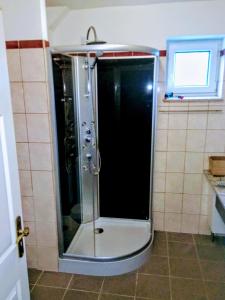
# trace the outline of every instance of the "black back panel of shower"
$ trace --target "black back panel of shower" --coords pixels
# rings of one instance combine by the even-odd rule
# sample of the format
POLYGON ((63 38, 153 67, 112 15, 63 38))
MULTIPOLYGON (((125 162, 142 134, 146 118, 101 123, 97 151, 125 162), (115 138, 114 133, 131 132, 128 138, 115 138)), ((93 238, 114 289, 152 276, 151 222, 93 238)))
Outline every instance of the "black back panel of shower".
POLYGON ((153 84, 154 62, 152 58, 143 58, 139 59, 124 59, 98 60, 98 111, 99 133, 99 146, 102 162, 99 182, 100 194, 100 217, 106 217, 137 219, 149 219, 150 168, 152 120, 153 96, 152 88, 153 84))
POLYGON ((74 111, 72 62, 70 58, 65 56, 57 55, 53 57, 53 74, 55 98, 56 120, 58 147, 59 168, 60 186, 61 207, 63 218, 64 243, 65 249, 68 247, 81 221, 80 205, 79 188, 79 184, 77 171, 78 159, 77 123, 74 111))

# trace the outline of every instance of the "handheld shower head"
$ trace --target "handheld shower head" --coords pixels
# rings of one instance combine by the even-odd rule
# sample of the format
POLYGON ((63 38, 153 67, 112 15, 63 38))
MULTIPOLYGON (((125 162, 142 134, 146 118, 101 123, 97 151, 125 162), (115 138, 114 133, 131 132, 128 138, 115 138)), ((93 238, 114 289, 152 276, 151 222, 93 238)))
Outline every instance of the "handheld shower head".
POLYGON ((96 55, 95 59, 91 66, 90 65, 91 69, 95 69, 94 68, 98 60, 98 58, 104 54, 104 52, 100 50, 96 51, 95 55, 96 55))

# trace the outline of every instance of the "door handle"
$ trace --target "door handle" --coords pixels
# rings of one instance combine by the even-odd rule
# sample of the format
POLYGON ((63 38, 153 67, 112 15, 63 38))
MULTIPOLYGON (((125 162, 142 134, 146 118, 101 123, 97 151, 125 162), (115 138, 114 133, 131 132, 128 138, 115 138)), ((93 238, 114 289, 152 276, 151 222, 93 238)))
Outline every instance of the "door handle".
POLYGON ((21 218, 19 215, 16 219, 16 242, 18 249, 18 253, 19 257, 23 257, 24 251, 24 245, 23 238, 29 235, 30 232, 29 227, 24 227, 24 229, 22 229, 22 225, 21 218))
POLYGON ((29 231, 29 227, 24 227, 24 229, 18 230, 18 236, 17 234, 16 244, 17 244, 21 241, 23 237, 27 237, 28 236, 30 232, 29 231))

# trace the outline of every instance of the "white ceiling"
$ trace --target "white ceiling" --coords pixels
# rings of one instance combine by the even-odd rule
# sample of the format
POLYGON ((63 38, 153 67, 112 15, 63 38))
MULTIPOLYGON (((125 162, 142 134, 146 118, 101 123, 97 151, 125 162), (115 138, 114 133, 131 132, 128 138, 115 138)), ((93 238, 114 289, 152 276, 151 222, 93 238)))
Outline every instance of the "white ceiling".
MULTIPOLYGON (((73 9, 83 9, 100 7, 115 6, 139 5, 151 4, 156 3, 177 2, 198 1, 202 1, 200 0, 46 0, 47 4, 47 6, 66 6, 73 9)), ((214 0, 209 0, 212 1, 214 0)))

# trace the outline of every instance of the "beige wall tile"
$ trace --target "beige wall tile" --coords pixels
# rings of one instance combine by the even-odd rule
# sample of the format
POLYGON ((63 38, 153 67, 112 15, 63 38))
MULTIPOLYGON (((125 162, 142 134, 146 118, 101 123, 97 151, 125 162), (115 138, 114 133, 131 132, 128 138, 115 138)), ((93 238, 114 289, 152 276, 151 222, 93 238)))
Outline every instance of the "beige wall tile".
POLYGON ((208 124, 207 128, 210 129, 225 129, 225 115, 224 111, 220 112, 209 112, 208 117, 208 124))
POLYGON ((185 156, 185 152, 167 152, 167 166, 166 171, 169 172, 184 172, 184 166, 185 156))
POLYGON ((202 190, 202 175, 198 174, 185 174, 184 177, 184 193, 187 194, 193 194, 200 195, 202 190))
POLYGON ((46 83, 42 82, 24 82, 24 93, 26 112, 29 113, 48 113, 48 103, 47 90, 46 83))
MULTIPOLYGON (((222 100, 213 100, 209 101, 211 100, 207 101, 209 102, 209 109, 219 109, 217 108, 221 109, 219 108, 223 109, 225 104, 225 103, 224 99, 222 100)), ((223 89, 225 90, 225 84, 223 89)), ((223 97, 224 98, 225 94, 225 92, 223 97)))
POLYGON ((190 214, 200 214, 201 200, 201 195, 196 195, 184 194, 183 197, 183 213, 190 214))
POLYGON ((185 151, 186 137, 186 130, 168 130, 168 151, 185 151))
POLYGON ((166 82, 166 65, 167 61, 166 57, 160 57, 159 64, 159 76, 158 81, 164 83, 166 82))
POLYGON ((24 196, 32 196, 33 194, 32 188, 31 173, 30 171, 19 171, 20 183, 21 195, 24 196))
POLYGON ((204 153, 204 155, 203 166, 204 170, 208 170, 209 168, 209 159, 210 153, 204 153))
POLYGON ((196 107, 199 108, 197 107, 201 108, 200 107, 204 109, 208 109, 209 105, 208 101, 209 102, 206 98, 206 100, 196 101, 197 100, 189 101, 188 100, 189 104, 189 109, 195 109, 196 107))
POLYGON ((203 112, 202 113, 200 112, 196 113, 194 112, 190 112, 188 118, 188 129, 206 129, 207 123, 207 113, 203 112))
POLYGON ((201 195, 201 207, 200 214, 203 215, 208 215, 208 196, 206 195, 201 195))
POLYGON ((57 245, 57 227, 55 222, 50 222, 47 220, 45 221, 40 221, 42 222, 37 221, 36 223, 37 237, 37 242, 39 247, 43 246, 56 247, 57 245))
POLYGON ((187 120, 188 114, 186 113, 176 112, 178 113, 171 113, 173 112, 169 113, 169 121, 168 128, 171 129, 176 129, 178 130, 183 129, 187 129, 187 120))
POLYGON ((55 200, 54 195, 53 186, 51 157, 48 106, 46 74, 43 49, 23 49, 20 51, 8 51, 10 76, 12 82, 11 87, 13 110, 15 114, 15 129, 18 145, 18 154, 19 168, 23 169, 20 174, 23 213, 25 224, 29 226, 31 233, 27 239, 27 255, 29 267, 55 271, 58 271, 57 233, 55 200), (41 169, 49 171, 35 171, 34 169, 41 169), (29 148, 27 143, 28 139, 31 144, 29 148), (33 169, 31 178, 30 168, 33 169), (32 165, 30 167, 30 153, 32 165), (38 235, 35 227, 38 226, 38 235), (33 190, 35 196, 33 199, 33 190))
POLYGON ((33 197, 22 197, 22 205, 23 217, 24 221, 35 221, 34 206, 34 204, 33 197))
POLYGON ((153 191, 156 193, 165 192, 165 173, 159 173, 155 172, 154 175, 154 187, 153 191))
POLYGON ((201 234, 210 235, 211 231, 210 233, 210 229, 208 223, 208 217, 206 216, 200 215, 199 228, 198 233, 201 234))
POLYGON ((158 84, 157 91, 157 102, 159 107, 169 107, 169 103, 164 101, 165 97, 165 94, 166 88, 164 83, 159 82, 158 84))
POLYGON ((19 170, 30 170, 30 163, 29 152, 28 143, 17 143, 16 145, 17 151, 17 155, 19 170))
POLYGON ((169 110, 170 112, 183 110, 187 111, 186 110, 188 111, 188 107, 189 105, 188 101, 171 101, 169 104, 169 110))
POLYGON ((153 211, 164 212, 164 206, 165 198, 165 194, 163 193, 153 193, 153 211))
POLYGON ((23 81, 44 81, 46 80, 46 76, 44 58, 44 53, 43 49, 42 49, 36 48, 38 49, 24 49, 20 50, 21 63, 22 71, 22 75, 23 81))
POLYGON ((164 112, 159 112, 157 118, 157 129, 168 129, 168 113, 164 112))
POLYGON ((33 189, 33 193, 34 197, 41 198, 50 197, 54 197, 53 182, 52 173, 48 171, 32 171, 33 189))
POLYGON ((9 77, 10 81, 22 81, 21 65, 20 60, 20 53, 18 49, 9 49, 11 50, 7 50, 7 59, 8 63, 9 77))
POLYGON ((10 86, 11 88, 12 105, 13 109, 13 113, 25 113, 24 95, 23 90, 23 86, 21 82, 11 82, 10 86))
POLYGON ((185 167, 185 172, 188 173, 203 173, 203 153, 186 152, 185 167))
POLYGON ((210 194, 210 186, 208 180, 207 180, 205 175, 203 175, 202 178, 202 195, 206 195, 210 194))
POLYGON ((38 268, 38 254, 37 247, 35 246, 26 245, 26 253, 28 268, 38 268))
POLYGON ((50 197, 46 194, 45 196, 41 197, 34 197, 35 215, 35 219, 38 221, 45 221, 47 220, 51 222, 55 222, 56 225, 56 211, 55 198, 51 197, 50 197))
POLYGON ((223 130, 207 130, 206 138, 206 142, 205 151, 208 152, 224 152, 225 140, 225 131, 223 130))
POLYGON ((154 212, 154 230, 164 231, 164 213, 158 212, 154 212))
POLYGON ((57 247, 46 247, 42 246, 44 247, 39 247, 37 248, 38 260, 38 268, 41 270, 53 271, 58 272, 58 251, 57 247))
POLYGON ((181 230, 181 214, 177 213, 165 213, 165 230, 171 232, 180 232, 181 230))
POLYGON ((156 151, 166 151, 167 149, 167 130, 157 130, 156 135, 156 151))
POLYGON ((28 139, 27 134, 27 127, 25 114, 14 114, 14 123, 15 133, 16 141, 19 142, 27 142, 28 139))
POLYGON ((165 212, 167 212, 180 213, 182 209, 182 194, 169 193, 165 193, 165 212))
POLYGON ((46 143, 30 143, 29 145, 30 153, 31 169, 34 170, 52 170, 51 152, 51 148, 50 144, 46 143))
POLYGON ((165 172, 166 170, 166 152, 155 152, 155 163, 154 168, 156 172, 165 172))
POLYGON ((187 140, 186 151, 197 152, 204 152, 205 140, 206 135, 206 131, 204 130, 188 130, 187 133, 187 140))
POLYGON ((27 118, 28 136, 29 142, 50 142, 50 133, 48 115, 46 114, 27 114, 27 118))
POLYGON ((199 215, 185 214, 183 214, 182 217, 182 221, 181 232, 186 233, 198 233, 199 223, 199 215))
POLYGON ((169 193, 182 193, 183 191, 183 178, 184 178, 182 173, 167 173, 166 176, 166 192, 169 193))
POLYGON ((24 222, 24 226, 30 227, 29 228, 29 234, 26 238, 26 243, 27 245, 31 245, 36 246, 37 244, 37 240, 36 227, 35 222, 24 222))

